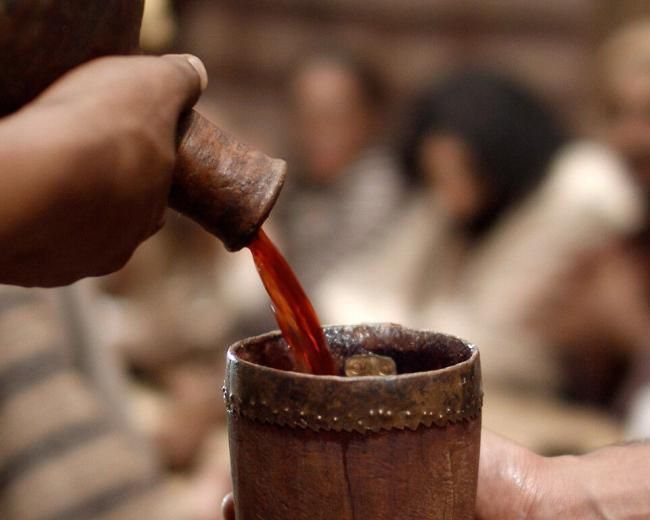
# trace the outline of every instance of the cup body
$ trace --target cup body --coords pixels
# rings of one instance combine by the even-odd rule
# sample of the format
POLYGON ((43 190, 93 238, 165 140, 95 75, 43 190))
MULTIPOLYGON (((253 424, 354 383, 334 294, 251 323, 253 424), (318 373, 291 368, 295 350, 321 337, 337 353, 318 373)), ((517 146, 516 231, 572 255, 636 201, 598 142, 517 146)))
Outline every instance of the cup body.
POLYGON ((478 468, 482 398, 479 353, 474 346, 457 338, 431 332, 415 331, 391 324, 325 327, 328 343, 341 373, 346 357, 377 354, 394 358, 398 375, 382 376, 316 376, 291 371, 293 362, 285 342, 277 332, 238 342, 229 349, 225 391, 227 407, 231 462, 237 519, 293 520, 426 519, 473 519, 478 468))

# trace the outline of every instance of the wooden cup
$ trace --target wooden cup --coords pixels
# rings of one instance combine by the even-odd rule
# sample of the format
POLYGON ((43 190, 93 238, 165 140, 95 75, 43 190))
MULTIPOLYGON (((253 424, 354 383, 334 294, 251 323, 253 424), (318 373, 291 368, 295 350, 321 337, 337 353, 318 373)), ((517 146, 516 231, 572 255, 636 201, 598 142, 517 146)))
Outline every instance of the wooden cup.
POLYGON ((479 354, 474 346, 457 338, 436 333, 412 330, 391 324, 326 327, 325 333, 341 376, 317 376, 294 372, 291 354, 279 333, 272 333, 238 342, 229 349, 224 393, 227 405, 231 463, 237 520, 389 520, 473 519, 478 471, 482 396, 479 354), (342 375, 346 357, 372 354, 391 357, 395 362, 398 375, 346 377, 342 375))

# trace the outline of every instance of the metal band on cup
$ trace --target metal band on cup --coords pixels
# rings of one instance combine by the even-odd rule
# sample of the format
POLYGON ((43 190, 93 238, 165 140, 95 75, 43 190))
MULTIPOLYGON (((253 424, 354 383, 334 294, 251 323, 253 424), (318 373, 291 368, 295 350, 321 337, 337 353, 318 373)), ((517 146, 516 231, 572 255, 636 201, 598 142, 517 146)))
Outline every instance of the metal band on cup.
MULTIPOLYGON (((461 340, 430 332, 431 341, 459 341, 470 354, 466 359, 442 369, 387 376, 344 377, 340 376, 316 376, 271 368, 242 359, 237 355, 245 345, 250 349, 250 340, 233 345, 228 353, 229 367, 224 395, 228 412, 254 421, 286 427, 308 429, 315 431, 355 431, 361 433, 395 429, 416 429, 420 427, 444 426, 474 419, 480 414, 482 403, 479 354, 475 346, 461 340)), ((271 333, 254 339, 255 343, 261 345, 281 341, 280 333, 271 333)), ((331 327, 328 331, 341 331, 341 327, 331 327)), ((360 333, 357 326, 352 332, 360 333)))

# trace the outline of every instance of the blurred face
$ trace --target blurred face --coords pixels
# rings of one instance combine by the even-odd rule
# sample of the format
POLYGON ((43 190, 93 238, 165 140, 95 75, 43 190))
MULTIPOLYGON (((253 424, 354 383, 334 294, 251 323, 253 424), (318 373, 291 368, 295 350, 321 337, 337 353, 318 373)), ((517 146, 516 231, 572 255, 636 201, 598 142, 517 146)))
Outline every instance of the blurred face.
POLYGON ((323 61, 310 64, 301 70, 294 80, 292 88, 295 133, 302 157, 306 164, 308 174, 315 180, 322 182, 328 182, 338 177, 351 162, 355 160, 362 148, 368 143, 372 129, 372 118, 357 80, 351 72, 336 64, 323 61))
POLYGON ((452 136, 442 135, 430 135, 423 143, 420 153, 421 166, 433 190, 433 194, 453 220, 460 222, 466 222, 477 216, 482 210, 486 203, 486 191, 480 182, 476 170, 475 162, 469 149, 461 140, 452 136))
POLYGON ((626 78, 621 78, 610 87, 610 135, 612 143, 628 162, 633 172, 646 187, 650 187, 650 72, 644 73, 639 72, 635 75, 630 75, 626 78))

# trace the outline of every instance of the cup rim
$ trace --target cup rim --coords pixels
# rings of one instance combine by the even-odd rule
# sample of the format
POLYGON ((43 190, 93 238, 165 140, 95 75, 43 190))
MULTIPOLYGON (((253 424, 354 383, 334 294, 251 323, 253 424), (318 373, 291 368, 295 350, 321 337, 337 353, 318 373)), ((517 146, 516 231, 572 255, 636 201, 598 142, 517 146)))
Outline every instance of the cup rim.
POLYGON ((389 323, 372 323, 357 325, 328 326, 323 329, 343 329, 361 326, 379 330, 386 327, 396 327, 408 333, 430 334, 437 337, 458 341, 470 351, 468 358, 443 368, 385 376, 364 376, 316 375, 278 369, 243 359, 236 352, 247 345, 277 340, 282 333, 275 331, 235 342, 228 350, 224 397, 229 414, 240 415, 256 421, 284 426, 323 430, 368 432, 386 429, 414 429, 420 426, 445 426, 451 423, 474 419, 480 414, 482 399, 479 349, 472 343, 452 335, 426 330, 420 330, 389 323))
MULTIPOLYGON (((441 368, 386 376, 352 376, 311 374, 280 369, 257 363, 252 362, 237 356, 236 351, 248 344, 273 341, 282 338, 281 331, 275 330, 240 340, 232 344, 227 351, 227 361, 241 363, 262 370, 268 370, 274 373, 279 377, 289 374, 291 378, 322 379, 330 379, 345 383, 359 381, 367 381, 371 379, 382 380, 389 378, 406 378, 410 376, 416 377, 422 374, 438 373, 455 369, 464 364, 471 364, 479 354, 478 348, 471 342, 455 335, 426 329, 417 329, 392 323, 374 322, 358 324, 369 327, 382 327, 387 326, 400 328, 407 332, 420 333, 428 333, 458 341, 471 352, 468 358, 441 368)), ((356 326, 354 325, 324 325, 322 329, 335 329, 356 326)))

